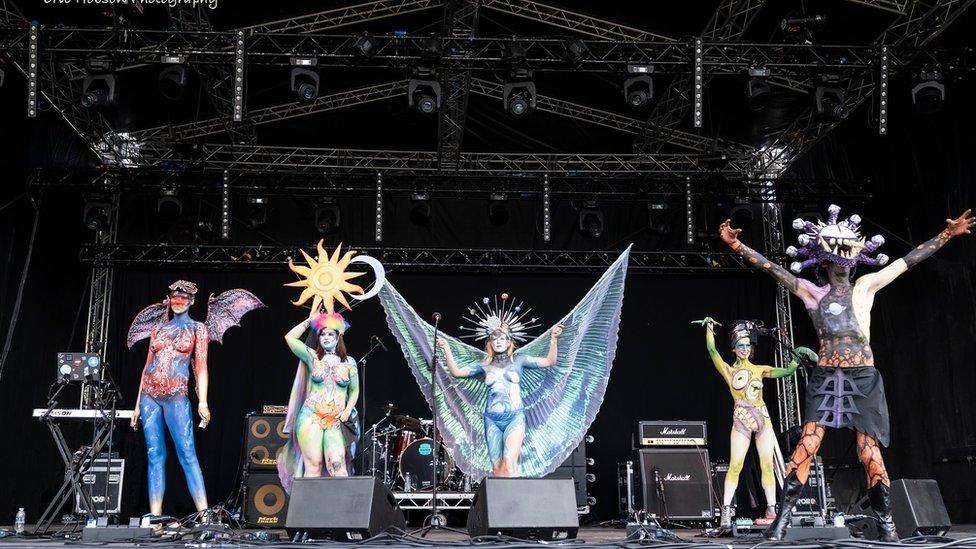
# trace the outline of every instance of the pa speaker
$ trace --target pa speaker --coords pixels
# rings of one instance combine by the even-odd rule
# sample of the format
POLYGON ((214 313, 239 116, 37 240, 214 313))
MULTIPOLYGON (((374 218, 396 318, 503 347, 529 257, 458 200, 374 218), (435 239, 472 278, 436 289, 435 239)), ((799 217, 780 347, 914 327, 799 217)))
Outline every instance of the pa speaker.
POLYGON ((279 528, 284 525, 288 506, 288 497, 281 485, 277 472, 249 472, 246 483, 246 496, 245 519, 249 527, 266 528, 279 528))
POLYGON ((247 455, 249 469, 254 470, 262 469, 271 470, 276 470, 277 454, 287 441, 288 437, 284 432, 285 416, 274 414, 258 414, 252 413, 247 415, 247 430, 245 451, 247 455))
POLYGON ((927 479, 900 479, 893 482, 890 487, 890 491, 892 515, 899 537, 904 538, 922 535, 943 535, 950 529, 951 523, 936 480, 927 479))
POLYGON ((470 536, 503 535, 524 539, 550 540, 575 539, 579 528, 574 482, 566 478, 486 478, 477 489, 468 518, 467 529, 470 536))
POLYGON ((406 526, 404 515, 388 488, 375 477, 323 477, 294 479, 285 527, 288 534, 292 539, 325 539, 337 541, 357 541, 373 537, 393 527, 405 530, 406 526))

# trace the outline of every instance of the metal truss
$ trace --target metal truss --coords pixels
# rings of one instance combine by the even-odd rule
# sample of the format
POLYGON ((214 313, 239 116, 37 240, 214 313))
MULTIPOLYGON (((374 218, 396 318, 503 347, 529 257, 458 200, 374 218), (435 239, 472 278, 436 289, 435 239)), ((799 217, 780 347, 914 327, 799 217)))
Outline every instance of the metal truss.
POLYGON ((482 0, 482 5, 485 9, 489 9, 546 24, 603 40, 630 41, 640 41, 672 40, 670 37, 627 26, 610 21, 600 19, 561 8, 527 0, 482 0))
MULTIPOLYGON (((92 267, 89 289, 89 305, 86 331, 85 352, 99 354, 104 362, 108 362, 106 355, 111 315, 111 303, 114 269, 113 265, 100 265, 92 267)), ((94 246, 115 246, 118 230, 118 218, 119 196, 118 192, 112 192, 110 200, 111 207, 109 227, 95 233, 94 246)), ((94 404, 94 387, 86 383, 82 386, 80 408, 91 408, 94 404)))
MULTIPOLYGON (((326 112, 405 95, 407 91, 407 80, 397 81, 351 89, 319 97, 311 102, 292 102, 248 111, 247 116, 249 123, 256 126, 294 118, 326 112)), ((131 132, 130 135, 137 140, 159 140, 186 141, 217 134, 225 130, 226 117, 218 117, 177 125, 167 125, 131 132)))
MULTIPOLYGON (((429 492, 393 492, 393 496, 402 510, 425 510, 432 509, 433 493, 429 492)), ((444 492, 437 490, 437 509, 450 509, 463 510, 470 509, 473 503, 475 494, 472 492, 444 492)))
POLYGON ((909 0, 849 0, 847 1, 859 4, 899 14, 904 14, 906 11, 907 5, 912 2, 909 0))
MULTIPOLYGON (((229 170, 234 172, 275 171, 299 173, 305 172, 325 174, 387 171, 412 173, 434 172, 439 170, 437 151, 405 151, 341 149, 311 147, 205 144, 191 156, 183 156, 181 152, 168 147, 156 147, 154 143, 146 143, 141 147, 137 165, 144 167, 161 167, 180 165, 186 168, 199 167, 210 170, 229 170)), ((556 153, 481 153, 465 152, 460 155, 457 171, 474 175, 537 174, 571 174, 579 176, 639 176, 653 174, 692 175, 704 172, 734 174, 748 173, 751 159, 728 157, 717 162, 714 158, 697 154, 683 153, 648 155, 604 153, 588 154, 556 153)))
POLYGON ((437 0, 378 0, 314 13, 245 27, 238 29, 258 33, 316 33, 352 25, 416 12, 441 7, 443 2, 437 0))
MULTIPOLYGON (((389 270, 412 271, 499 272, 545 272, 578 273, 603 272, 616 260, 621 250, 529 250, 450 248, 357 247, 357 252, 378 258, 389 270)), ((289 258, 299 257, 299 248, 268 245, 217 245, 108 244, 82 246, 81 261, 95 266, 123 268, 181 268, 253 270, 282 268, 289 258)), ((632 273, 657 274, 706 273, 756 273, 738 253, 693 251, 676 252, 631 250, 628 271, 632 273)))
MULTIPOLYGON (((438 146, 439 166, 442 171, 455 171, 458 167, 466 120, 468 96, 472 76, 470 70, 444 70, 440 76, 442 91, 442 104, 438 112, 438 146)), ((444 16, 443 35, 464 40, 473 38, 477 32, 481 0, 447 0, 444 7, 444 16)))

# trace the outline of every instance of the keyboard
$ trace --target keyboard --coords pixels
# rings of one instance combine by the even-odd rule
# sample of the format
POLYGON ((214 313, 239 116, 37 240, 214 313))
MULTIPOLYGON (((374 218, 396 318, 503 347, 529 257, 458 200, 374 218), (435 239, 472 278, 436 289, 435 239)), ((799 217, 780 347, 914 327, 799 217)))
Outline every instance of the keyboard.
MULTIPOLYGON (((35 408, 32 415, 35 418, 40 418, 49 417, 68 420, 83 421, 91 421, 112 415, 110 410, 106 410, 104 414, 102 410, 88 409, 54 409, 50 410, 50 415, 48 408, 35 408)), ((130 420, 133 415, 133 410, 115 410, 116 420, 130 420)))

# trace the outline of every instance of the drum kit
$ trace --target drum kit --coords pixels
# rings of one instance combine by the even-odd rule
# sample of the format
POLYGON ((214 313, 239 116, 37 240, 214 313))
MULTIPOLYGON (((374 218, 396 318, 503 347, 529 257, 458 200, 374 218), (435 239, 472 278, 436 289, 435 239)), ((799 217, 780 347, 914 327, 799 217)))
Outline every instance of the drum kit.
POLYGON ((383 481, 391 490, 408 492, 437 490, 442 491, 470 491, 470 479, 461 474, 443 444, 435 444, 432 437, 433 421, 400 414, 393 404, 382 407, 386 414, 364 434, 361 452, 364 474, 371 475, 383 481))

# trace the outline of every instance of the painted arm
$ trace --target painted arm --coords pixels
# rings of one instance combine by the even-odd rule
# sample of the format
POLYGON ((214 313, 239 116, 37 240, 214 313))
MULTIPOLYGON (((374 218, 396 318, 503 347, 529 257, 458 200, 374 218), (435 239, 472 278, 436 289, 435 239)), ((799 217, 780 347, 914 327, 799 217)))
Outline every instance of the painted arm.
POLYGON ((799 347, 794 350, 791 361, 787 366, 782 368, 772 367, 767 367, 764 373, 764 377, 776 379, 790 376, 794 374, 801 362, 807 365, 816 365, 818 358, 817 353, 810 349, 805 347, 799 347))
MULTIPOLYGON (((132 417, 130 421, 130 425, 134 430, 138 430, 138 422, 140 414, 140 408, 141 396, 144 382, 144 378, 149 365, 151 364, 154 358, 154 353, 150 342, 150 348, 148 352, 147 359, 140 377, 140 382, 132 417)), ((155 334, 155 328, 153 332, 155 334)))
POLYGON ((446 340, 442 338, 437 338, 437 344, 441 351, 448 370, 452 376, 461 378, 466 377, 471 377, 480 374, 483 370, 476 362, 463 367, 459 367, 456 362, 452 352, 446 340))
POLYGON ((563 330, 563 325, 557 325, 552 331, 548 353, 546 357, 525 357, 525 364, 530 367, 546 368, 556 365, 558 353, 557 345, 557 341, 563 330))
POLYGON ((349 368, 350 385, 349 383, 345 408, 339 417, 340 421, 344 422, 348 420, 357 403, 360 392, 360 386, 358 370, 353 359, 348 358, 353 364, 349 368))
POLYGON ((706 327, 705 337, 706 343, 706 349, 712 361, 714 366, 723 377, 727 377, 729 366, 722 358, 715 345, 714 326, 715 321, 707 316, 702 322, 706 327))
POLYGON ((198 322, 195 337, 194 360, 194 371, 196 379, 196 388, 198 399, 198 412, 202 420, 201 427, 206 427, 211 418, 208 402, 209 378, 207 361, 208 353, 209 336, 206 324, 198 322))
POLYGON ((816 302, 816 300, 799 278, 780 265, 766 258, 758 252, 748 247, 737 238, 742 229, 733 229, 730 224, 730 220, 726 220, 720 225, 719 232, 720 237, 731 249, 744 257, 749 265, 759 268, 768 274, 792 293, 802 299, 805 303, 816 302))
POLYGON ((286 343, 293 354, 303 362, 307 367, 311 368, 313 360, 309 349, 302 340, 301 337, 309 328, 311 323, 311 318, 303 321, 294 327, 284 336, 286 343))
POLYGON ((931 256, 948 242, 951 238, 971 233, 971 229, 976 223, 976 218, 969 217, 971 210, 967 209, 962 215, 955 219, 946 219, 947 227, 937 235, 926 242, 918 246, 907 254, 876 273, 869 275, 870 289, 875 292, 885 287, 910 268, 931 256))

